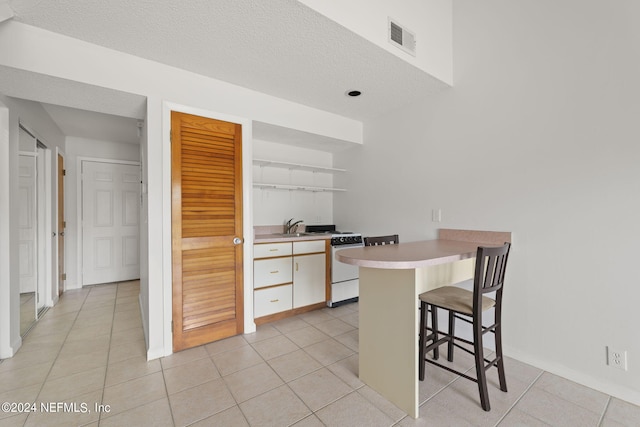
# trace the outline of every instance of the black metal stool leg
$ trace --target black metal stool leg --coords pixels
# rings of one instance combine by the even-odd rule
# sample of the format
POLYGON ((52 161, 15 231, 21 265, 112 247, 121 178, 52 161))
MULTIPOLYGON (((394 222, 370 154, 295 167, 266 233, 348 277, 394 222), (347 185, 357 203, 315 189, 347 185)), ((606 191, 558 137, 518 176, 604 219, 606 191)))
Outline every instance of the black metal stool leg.
MULTIPOLYGON (((438 339, 438 323, 437 308, 434 306, 430 306, 431 314, 431 318, 433 337, 433 342, 436 342, 438 339)), ((433 350, 433 356, 434 360, 438 360, 439 358, 439 346, 436 346, 433 350)))

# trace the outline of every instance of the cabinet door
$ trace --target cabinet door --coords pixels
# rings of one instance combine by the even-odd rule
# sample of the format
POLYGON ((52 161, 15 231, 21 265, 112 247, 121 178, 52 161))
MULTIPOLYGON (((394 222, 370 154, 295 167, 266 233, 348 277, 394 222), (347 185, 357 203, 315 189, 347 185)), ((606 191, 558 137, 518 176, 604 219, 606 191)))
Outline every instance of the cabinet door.
POLYGON ((325 302, 326 270, 326 258, 324 253, 320 254, 294 256, 293 289, 293 307, 296 308, 318 303, 325 302))

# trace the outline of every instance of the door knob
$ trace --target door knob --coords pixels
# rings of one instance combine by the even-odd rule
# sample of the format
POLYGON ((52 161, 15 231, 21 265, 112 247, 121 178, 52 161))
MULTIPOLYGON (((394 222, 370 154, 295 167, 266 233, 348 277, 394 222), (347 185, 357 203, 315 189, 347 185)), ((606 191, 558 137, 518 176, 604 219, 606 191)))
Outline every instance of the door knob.
POLYGON ((235 237, 233 240, 233 244, 236 245, 242 244, 244 241, 243 239, 239 237, 235 237))

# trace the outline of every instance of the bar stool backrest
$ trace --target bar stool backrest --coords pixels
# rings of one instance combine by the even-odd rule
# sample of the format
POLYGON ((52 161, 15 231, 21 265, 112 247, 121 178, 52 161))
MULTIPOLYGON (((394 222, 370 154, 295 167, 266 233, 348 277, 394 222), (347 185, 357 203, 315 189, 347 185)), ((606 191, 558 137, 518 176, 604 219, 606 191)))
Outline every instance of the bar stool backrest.
POLYGON ((399 244, 399 238, 398 233, 394 235, 379 236, 365 237, 364 240, 364 246, 375 246, 393 244, 399 244))

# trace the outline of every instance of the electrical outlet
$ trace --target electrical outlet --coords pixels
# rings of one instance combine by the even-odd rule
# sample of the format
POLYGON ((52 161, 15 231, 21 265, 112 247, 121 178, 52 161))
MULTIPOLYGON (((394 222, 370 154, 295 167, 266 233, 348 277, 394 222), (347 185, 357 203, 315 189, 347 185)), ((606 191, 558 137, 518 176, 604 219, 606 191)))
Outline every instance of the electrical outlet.
POLYGON ((615 368, 627 371, 627 352, 618 350, 611 347, 607 346, 607 364, 615 368))

